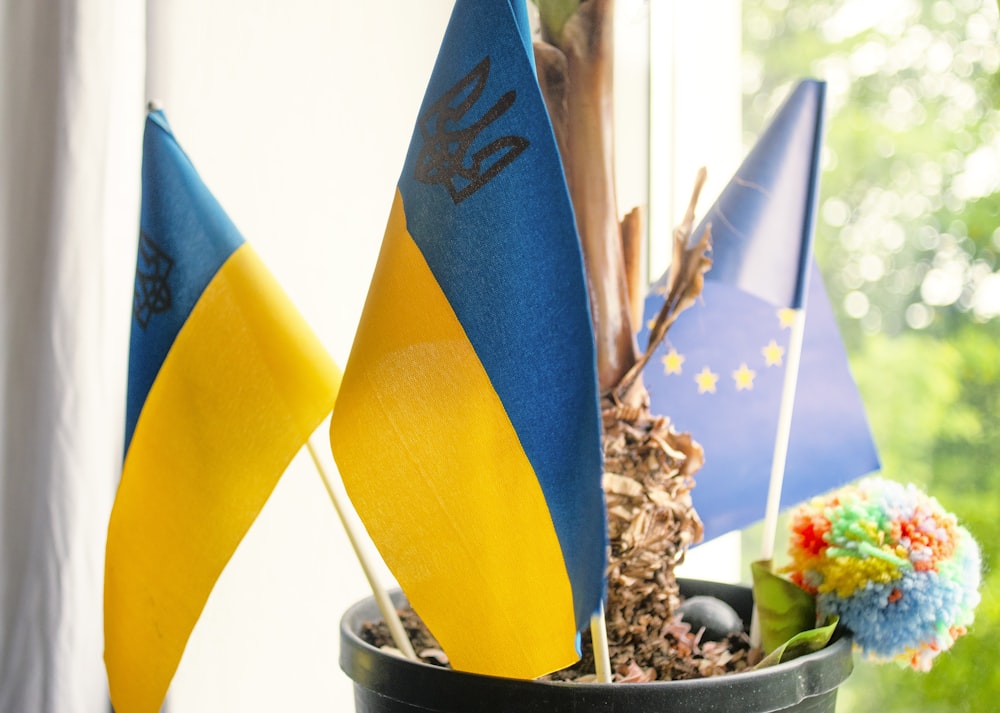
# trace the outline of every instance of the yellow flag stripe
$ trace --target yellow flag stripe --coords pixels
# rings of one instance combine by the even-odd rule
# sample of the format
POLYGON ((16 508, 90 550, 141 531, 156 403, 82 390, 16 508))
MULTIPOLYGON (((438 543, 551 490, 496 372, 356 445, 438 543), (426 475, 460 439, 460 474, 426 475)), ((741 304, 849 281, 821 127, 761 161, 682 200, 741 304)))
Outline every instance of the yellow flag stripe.
POLYGON ((188 639, 215 582, 296 452, 331 409, 341 377, 332 360, 250 246, 245 244, 232 254, 202 295, 176 339, 146 399, 124 463, 122 479, 109 524, 106 563, 105 610, 106 660, 113 702, 118 713, 157 713, 188 639))
POLYGON ((330 429, 334 454, 353 502, 412 605, 432 629, 457 669, 517 677, 534 677, 545 666, 566 666, 577 660, 572 590, 556 534, 540 485, 497 394, 448 302, 407 230, 401 198, 397 192, 380 256, 330 429), (507 618, 533 622, 532 628, 512 627, 507 618), (391 424, 383 433, 371 433, 372 424, 391 424), (395 448, 378 447, 380 442, 393 443, 395 448))

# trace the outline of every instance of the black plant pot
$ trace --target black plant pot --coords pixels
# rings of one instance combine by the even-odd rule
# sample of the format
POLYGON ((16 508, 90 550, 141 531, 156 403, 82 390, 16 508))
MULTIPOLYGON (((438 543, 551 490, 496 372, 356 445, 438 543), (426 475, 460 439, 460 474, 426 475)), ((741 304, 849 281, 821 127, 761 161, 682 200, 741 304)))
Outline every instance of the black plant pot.
MULTIPOLYGON (((465 673, 406 660, 380 651, 356 636, 364 622, 382 618, 371 597, 352 606, 342 618, 340 666, 354 682, 356 713, 770 713, 780 711, 803 713, 834 713, 838 687, 852 671, 851 640, 844 637, 818 652, 767 669, 704 679, 638 684, 555 683, 506 679, 465 673)), ((748 622, 753 598, 747 587, 684 579, 680 585, 685 596, 704 594, 724 599, 748 622)))

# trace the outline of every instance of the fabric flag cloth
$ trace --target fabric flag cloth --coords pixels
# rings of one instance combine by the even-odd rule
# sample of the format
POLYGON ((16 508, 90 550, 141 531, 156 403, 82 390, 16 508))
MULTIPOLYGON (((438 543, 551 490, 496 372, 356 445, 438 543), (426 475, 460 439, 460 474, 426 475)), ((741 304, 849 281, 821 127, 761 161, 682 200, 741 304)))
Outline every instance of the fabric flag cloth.
POLYGON ((594 344, 578 237, 553 134, 527 52, 524 24, 507 0, 458 0, 442 43, 402 171, 374 275, 331 424, 331 446, 350 498, 392 572, 457 669, 527 679, 568 665, 578 659, 577 636, 602 601, 606 555, 606 518, 601 487, 602 458, 594 344))
MULTIPOLYGON (((794 307, 806 308, 803 343, 780 506, 787 507, 878 469, 879 461, 858 389, 850 372, 846 353, 819 271, 810 253, 821 134, 823 84, 808 80, 797 86, 692 237, 700 236, 711 223, 713 265, 707 274, 701 299, 675 322, 644 373, 653 411, 669 416, 679 430, 688 431, 705 449, 705 463, 694 479, 693 502, 705 526, 706 540, 748 526, 764 515, 777 430, 794 307)), ((641 345, 648 337, 648 323, 662 306, 661 280, 645 300, 641 345)))
POLYGON ((339 382, 339 371, 292 303, 201 181, 192 164, 176 142, 161 111, 147 117, 143 147, 141 219, 130 350, 123 473, 108 527, 105 581, 105 658, 112 700, 117 713, 155 713, 159 709, 190 634, 219 575, 297 451, 332 408, 339 382))
POLYGON ((692 234, 692 239, 698 240, 711 225, 713 264, 705 279, 733 285, 750 294, 780 306, 798 308, 802 306, 807 284, 807 271, 811 257, 815 207, 819 183, 819 155, 822 144, 825 82, 806 80, 799 83, 776 113, 732 179, 692 234))

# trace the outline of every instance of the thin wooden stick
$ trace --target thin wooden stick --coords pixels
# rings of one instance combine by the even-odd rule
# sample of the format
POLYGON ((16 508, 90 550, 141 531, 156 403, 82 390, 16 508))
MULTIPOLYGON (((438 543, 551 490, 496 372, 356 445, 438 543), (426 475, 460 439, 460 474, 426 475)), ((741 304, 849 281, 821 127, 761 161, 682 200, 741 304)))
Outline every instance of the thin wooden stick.
POLYGON ((773 459, 763 528, 761 558, 768 561, 773 558, 784 473, 787 458, 800 363, 804 338, 805 316, 805 309, 801 308, 794 311, 789 344, 773 459))
POLYGON ((597 681, 601 683, 612 683, 612 674, 603 601, 599 609, 591 618, 591 633, 595 662, 597 681))
POLYGON ((360 542, 354 527, 347 517, 348 507, 343 501, 342 496, 337 492, 326 468, 319 456, 310 436, 307 440, 307 448, 337 514, 347 534, 350 543, 365 575, 384 620, 388 627, 397 648, 406 658, 417 661, 418 658, 407 635, 397 612, 384 586, 380 583, 367 554, 360 545, 360 542))
MULTIPOLYGON (((790 437, 795 397, 804 338, 805 320, 805 308, 795 309, 791 326, 791 330, 774 451, 762 533, 761 559, 767 561, 773 560, 782 487, 790 437)), ((758 613, 755 605, 753 612, 750 633, 752 647, 761 646, 761 634, 758 613)))

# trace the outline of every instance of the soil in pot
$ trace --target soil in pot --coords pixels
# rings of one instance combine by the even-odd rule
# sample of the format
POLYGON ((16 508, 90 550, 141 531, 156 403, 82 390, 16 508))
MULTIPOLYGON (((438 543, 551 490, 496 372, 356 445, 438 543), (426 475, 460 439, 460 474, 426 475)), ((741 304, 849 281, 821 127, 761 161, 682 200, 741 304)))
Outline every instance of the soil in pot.
MULTIPOLYGON (((701 713, 767 713, 790 710, 799 713, 834 713, 838 686, 846 679, 852 669, 851 639, 842 637, 824 650, 766 669, 724 675, 669 681, 606 684, 551 681, 519 681, 457 672, 442 666, 407 661, 363 641, 359 635, 366 624, 378 620, 379 614, 373 600, 365 600, 346 612, 341 624, 341 667, 354 682, 357 713, 408 713, 412 711, 450 713, 591 713, 602 712, 701 713)), ((682 591, 688 596, 706 594, 726 599, 748 622, 752 599, 748 588, 691 581, 682 583, 682 591)), ((434 649, 433 641, 417 637, 414 648, 434 649)), ((441 664, 437 653, 428 658, 441 664)), ((411 619, 409 624, 422 628, 411 619)))
MULTIPOLYGON (((759 662, 760 654, 751 650, 749 636, 738 622, 749 622, 752 601, 745 588, 717 583, 687 581, 684 587, 684 596, 694 602, 707 597, 725 607, 737 621, 737 626, 730 632, 714 632, 702 626, 701 616, 685 617, 680 610, 668 622, 656 622, 663 635, 636 645, 611 645, 612 667, 620 681, 641 682, 693 679, 742 672, 759 662), (718 598, 734 603, 731 607, 718 598)), ((426 664, 448 666, 447 656, 417 614, 407 605, 398 611, 414 649, 426 664)), ((583 632, 582 656, 577 664, 547 676, 543 680, 558 681, 592 682, 596 679, 593 652, 589 632, 583 632)), ((394 647, 389 629, 380 618, 363 622, 359 635, 362 640, 377 648, 394 647)), ((656 612, 650 612, 648 618, 656 618, 656 612)))

